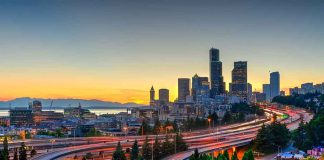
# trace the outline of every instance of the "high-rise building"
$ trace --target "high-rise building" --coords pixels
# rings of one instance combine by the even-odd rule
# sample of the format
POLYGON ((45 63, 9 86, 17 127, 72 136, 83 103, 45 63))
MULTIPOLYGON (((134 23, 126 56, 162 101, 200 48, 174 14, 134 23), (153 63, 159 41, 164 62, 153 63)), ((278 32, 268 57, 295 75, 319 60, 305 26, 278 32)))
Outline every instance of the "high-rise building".
POLYGON ((179 78, 178 81, 178 101, 180 102, 184 102, 186 101, 186 97, 190 95, 190 79, 188 78, 179 78))
POLYGON ((252 102, 253 97, 252 84, 248 83, 247 86, 247 100, 250 102, 252 102))
POLYGON ((305 83, 301 84, 301 91, 302 93, 300 94, 314 93, 315 92, 313 83, 309 82, 310 83, 305 83))
POLYGON ((224 94, 225 92, 225 85, 222 74, 222 63, 219 59, 219 50, 215 48, 211 48, 209 51, 210 69, 210 73, 211 89, 210 94, 211 98, 215 98, 216 95, 224 94))
POLYGON ((252 101, 256 103, 265 102, 266 100, 266 94, 264 93, 257 92, 253 92, 253 99, 252 97, 253 100, 252 101))
POLYGON ((152 107, 155 103, 155 91, 153 86, 152 85, 150 92, 150 104, 152 107))
MULTIPOLYGON (((199 91, 197 90, 201 90, 201 88, 204 84, 208 84, 209 86, 208 77, 199 77, 196 73, 192 78, 192 87, 191 94, 194 101, 198 100, 197 99, 197 95, 199 91)), ((209 91, 209 87, 208 85, 208 89, 209 91)))
POLYGON ((271 100, 275 97, 280 95, 280 76, 279 72, 274 72, 270 73, 270 98, 271 100))
POLYGON ((29 104, 29 109, 33 110, 31 111, 35 113, 36 112, 41 112, 42 110, 42 103, 40 101, 36 100, 33 101, 33 102, 29 104))
POLYGON ((263 84, 263 89, 262 94, 263 92, 266 96, 266 101, 269 102, 271 101, 270 94, 270 84, 263 84))
POLYGON ((169 102, 169 90, 167 89, 160 89, 159 92, 159 101, 160 105, 167 105, 169 102))
POLYGON ((242 99, 243 100, 248 100, 248 91, 247 74, 247 62, 245 61, 237 61, 239 62, 234 62, 234 68, 232 71, 232 82, 230 85, 231 89, 230 90, 232 95, 234 95, 242 99))

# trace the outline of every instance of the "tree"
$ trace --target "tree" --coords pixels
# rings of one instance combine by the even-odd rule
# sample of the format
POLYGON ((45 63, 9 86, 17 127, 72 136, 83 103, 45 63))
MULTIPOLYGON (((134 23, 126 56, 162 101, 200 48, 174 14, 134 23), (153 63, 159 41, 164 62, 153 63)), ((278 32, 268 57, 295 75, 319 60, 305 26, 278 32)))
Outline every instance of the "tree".
POLYGON ((116 148, 116 149, 113 154, 113 160, 126 160, 126 157, 124 151, 123 152, 122 147, 119 141, 116 148))
POLYGON ((173 131, 176 132, 180 129, 179 128, 176 120, 174 120, 173 125, 173 131))
POLYGON ((99 157, 104 158, 104 151, 100 151, 99 153, 99 157))
POLYGON ((160 121, 157 119, 155 122, 155 124, 153 128, 153 134, 158 135, 160 133, 161 125, 160 121))
POLYGON ((161 151, 161 145, 157 136, 156 136, 153 146, 153 159, 160 159, 161 157, 161 153, 160 155, 161 151))
POLYGON ((139 151, 138 144, 137 140, 136 139, 132 147, 131 152, 131 160, 137 160, 138 158, 139 151))
POLYGON ((170 142, 170 136, 168 135, 166 135, 163 144, 162 142, 161 154, 162 152, 162 157, 169 155, 173 153, 174 153, 174 144, 170 142))
POLYGON ((0 159, 3 160, 9 160, 5 157, 7 156, 5 155, 3 150, 0 150, 0 159))
POLYGON ((141 134, 146 135, 150 133, 151 133, 151 129, 149 125, 147 124, 145 120, 142 122, 142 124, 138 132, 138 135, 143 135, 141 134))
POLYGON ((285 147, 289 141, 290 139, 290 133, 285 124, 282 124, 278 122, 273 122, 272 124, 268 126, 270 130, 273 137, 273 141, 272 142, 277 146, 285 147))
POLYGON ((229 154, 227 150, 225 150, 223 154, 226 159, 229 160, 231 160, 229 158, 229 154))
POLYGON ((142 146, 142 157, 147 160, 150 159, 151 159, 151 151, 152 153, 151 147, 149 143, 148 137, 146 137, 146 138, 143 145, 142 146))
POLYGON ((216 124, 218 123, 218 118, 219 118, 216 112, 215 111, 212 115, 213 119, 213 123, 216 124))
POLYGON ((17 148, 14 149, 14 153, 13 160, 18 160, 18 156, 17 149, 17 148))
POLYGON ((254 141, 254 143, 253 148, 258 151, 261 152, 265 153, 269 153, 273 152, 275 148, 274 147, 272 142, 273 138, 273 136, 268 128, 264 125, 259 130, 257 135, 254 141))
POLYGON ((27 148, 24 142, 23 143, 22 141, 21 146, 19 149, 19 160, 27 160, 27 153, 25 152, 27 152, 26 148, 27 148))
POLYGON ((35 156, 37 153, 38 152, 34 149, 32 149, 30 153, 31 157, 35 156))
POLYGON ((90 152, 86 153, 85 158, 87 159, 91 159, 93 155, 91 154, 93 153, 90 152))
POLYGON ((10 156, 9 156, 8 141, 7 137, 4 137, 3 146, 3 155, 5 160, 9 160, 10 156))
POLYGON ((199 157, 199 153, 198 148, 195 148, 194 153, 193 155, 192 155, 194 159, 198 159, 199 157))
POLYGON ((238 157, 237 152, 235 150, 232 155, 231 160, 239 160, 238 157))
POLYGON ((249 150, 247 154, 248 155, 248 159, 250 160, 254 160, 254 156, 252 150, 249 150))
POLYGON ((175 142, 176 144, 176 148, 177 152, 185 151, 189 148, 188 147, 184 140, 183 141, 183 136, 180 134, 176 133, 175 140, 176 138, 175 142))
POLYGON ((228 111, 226 111, 223 117, 222 121, 225 125, 227 123, 231 123, 232 119, 231 113, 228 111))

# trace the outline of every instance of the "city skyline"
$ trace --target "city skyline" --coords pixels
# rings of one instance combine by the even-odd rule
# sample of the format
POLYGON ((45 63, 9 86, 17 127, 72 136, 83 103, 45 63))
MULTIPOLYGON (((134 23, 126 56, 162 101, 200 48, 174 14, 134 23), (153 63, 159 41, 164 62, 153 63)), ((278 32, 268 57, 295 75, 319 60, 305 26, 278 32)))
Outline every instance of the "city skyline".
POLYGON ((93 99, 148 104, 150 87, 169 89, 171 102, 177 97, 177 78, 190 78, 196 74, 205 77, 209 77, 209 65, 208 50, 212 47, 219 48, 223 69, 224 82, 228 91, 228 84, 231 80, 231 72, 234 61, 247 61, 249 65, 248 70, 248 82, 252 84, 254 90, 261 91, 263 83, 268 83, 269 72, 280 71, 280 87, 288 92, 288 88, 294 87, 306 82, 322 83, 324 79, 323 71, 324 65, 319 57, 324 54, 321 45, 324 41, 323 32, 324 25, 321 21, 323 2, 306 3, 300 2, 291 3, 291 1, 281 2, 277 1, 267 2, 248 1, 244 6, 242 2, 228 3, 208 1, 197 6, 195 2, 182 3, 183 1, 171 2, 167 1, 153 2, 147 4, 131 2, 124 4, 117 2, 102 2, 90 3, 85 1, 74 6, 73 2, 65 3, 56 2, 42 3, 32 0, 31 5, 19 4, 12 2, 1 2, 0 9, 1 26, 0 35, 0 75, 0 100, 8 100, 20 97, 51 98, 72 98, 93 99), (113 12, 116 17, 108 16, 113 12), (199 19, 204 16, 206 20, 199 19))

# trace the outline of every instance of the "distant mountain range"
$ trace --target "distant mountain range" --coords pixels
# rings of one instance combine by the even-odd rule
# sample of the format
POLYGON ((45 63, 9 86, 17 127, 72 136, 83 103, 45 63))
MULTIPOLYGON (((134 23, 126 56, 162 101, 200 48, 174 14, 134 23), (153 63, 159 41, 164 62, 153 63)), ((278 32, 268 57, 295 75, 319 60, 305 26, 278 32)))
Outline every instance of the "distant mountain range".
POLYGON ((51 103, 53 100, 52 109, 57 108, 77 107, 80 103, 82 107, 87 108, 103 108, 101 109, 110 108, 118 108, 135 107, 142 106, 142 105, 134 103, 126 103, 122 104, 122 103, 106 101, 96 100, 72 99, 45 99, 39 98, 35 99, 35 98, 24 97, 22 98, 17 98, 13 100, 5 101, 0 101, 0 109, 9 109, 11 105, 11 108, 20 107, 28 107, 29 102, 31 102, 34 100, 38 100, 42 102, 43 109, 44 108, 48 108, 48 110, 51 106, 51 103))

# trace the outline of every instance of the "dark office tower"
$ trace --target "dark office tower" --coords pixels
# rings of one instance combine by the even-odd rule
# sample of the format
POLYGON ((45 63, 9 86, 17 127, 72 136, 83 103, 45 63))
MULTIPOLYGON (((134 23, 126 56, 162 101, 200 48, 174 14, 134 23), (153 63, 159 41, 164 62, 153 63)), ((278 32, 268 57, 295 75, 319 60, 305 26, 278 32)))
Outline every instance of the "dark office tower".
POLYGON ((188 78, 179 78, 178 81, 178 101, 180 102, 184 102, 186 101, 186 97, 190 95, 190 79, 188 78))
POLYGON ((247 75, 247 62, 245 61, 237 61, 239 62, 234 62, 234 68, 232 71, 232 82, 230 86, 231 88, 231 94, 239 97, 244 100, 248 100, 248 92, 247 75))
POLYGON ((219 50, 215 48, 211 48, 209 51, 210 69, 210 73, 211 89, 210 94, 211 98, 215 98, 216 95, 223 94, 225 93, 225 84, 223 80, 222 71, 222 63, 223 62, 219 61, 219 50))
POLYGON ((150 92, 150 105, 153 105, 155 102, 155 91, 153 86, 152 85, 150 92))
POLYGON ((208 77, 199 77, 196 73, 192 78, 192 87, 191 94, 193 98, 194 101, 198 100, 197 99, 197 92, 200 90, 202 89, 200 88, 206 84, 208 84, 208 77))
POLYGON ((160 105, 167 105, 169 102, 169 90, 167 89, 160 89, 159 92, 159 101, 160 105))
POLYGON ((270 73, 270 98, 271 100, 275 97, 280 95, 280 76, 279 72, 274 72, 270 73))

